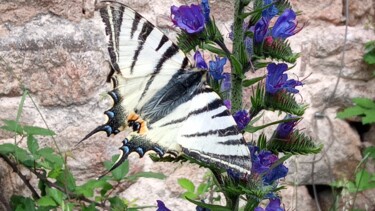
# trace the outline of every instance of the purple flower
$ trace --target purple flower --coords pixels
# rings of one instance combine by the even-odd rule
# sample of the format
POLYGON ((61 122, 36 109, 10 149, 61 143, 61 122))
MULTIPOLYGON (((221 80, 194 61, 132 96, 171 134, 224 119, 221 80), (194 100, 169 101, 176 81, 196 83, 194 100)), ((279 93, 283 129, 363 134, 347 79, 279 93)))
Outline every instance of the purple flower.
POLYGON ((208 69, 208 67, 200 52, 199 51, 195 51, 197 52, 194 55, 194 59, 196 63, 196 67, 200 68, 201 69, 208 69))
POLYGON ((254 44, 261 44, 263 41, 268 31, 269 21, 267 18, 263 17, 261 17, 255 25, 254 30, 254 44))
MULTIPOLYGON (((274 16, 278 14, 278 10, 275 5, 274 3, 272 6, 270 6, 266 9, 262 11, 262 17, 264 17, 268 19, 269 20, 273 18, 274 16)), ((263 3, 263 7, 264 7, 273 3, 273 0, 264 0, 263 3)))
POLYGON ((201 5, 205 19, 205 21, 206 23, 210 21, 210 8, 208 0, 202 0, 201 5))
POLYGON ((177 7, 173 5, 171 8, 171 14, 172 22, 183 30, 190 34, 198 33, 199 32, 203 31, 205 24, 205 18, 202 12, 202 11, 201 7, 197 5, 191 4, 191 6, 181 5, 183 6, 177 7))
POLYGON ((263 150, 260 151, 258 147, 250 145, 249 148, 251 156, 252 166, 251 171, 253 174, 257 174, 262 175, 263 183, 266 185, 270 185, 275 181, 286 176, 289 169, 282 164, 280 164, 272 169, 270 169, 272 165, 278 161, 278 157, 276 155, 269 151, 263 150))
POLYGON ((296 15, 294 11, 290 9, 286 9, 278 18, 272 29, 271 34, 273 38, 278 38, 285 39, 299 32, 302 28, 297 29, 298 24, 296 20, 296 15))
POLYGON ((283 119, 290 119, 295 118, 295 120, 292 120, 288 122, 284 122, 279 124, 275 132, 275 137, 279 139, 287 139, 292 132, 293 132, 294 128, 297 124, 299 119, 295 116, 289 114, 283 119))
POLYGON ((172 211, 166 207, 164 203, 160 200, 157 200, 157 210, 155 211, 172 211))
POLYGON ((241 111, 237 111, 233 116, 237 124, 239 131, 242 131, 247 125, 250 121, 250 117, 249 113, 245 110, 239 110, 241 111))
POLYGON ((284 211, 284 208, 280 207, 281 203, 279 198, 275 198, 273 199, 269 199, 269 203, 265 209, 261 207, 257 207, 253 210, 256 211, 284 211))
POLYGON ((227 99, 228 100, 224 100, 223 102, 225 106, 226 106, 228 110, 231 110, 231 101, 227 99))
POLYGON ((221 90, 222 92, 226 92, 230 90, 231 86, 231 77, 230 73, 224 73, 222 74, 224 77, 221 83, 221 90))
POLYGON ((227 58, 220 58, 216 56, 215 55, 216 61, 209 61, 209 72, 212 77, 216 80, 220 80, 225 78, 225 75, 224 77, 223 72, 224 68, 223 68, 227 61, 227 58))
POLYGON ((294 87, 303 85, 302 82, 294 80, 294 79, 287 80, 288 78, 287 74, 283 73, 288 70, 288 66, 284 63, 277 64, 273 63, 269 63, 267 67, 268 73, 266 79, 266 92, 270 94, 275 94, 280 91, 284 90, 287 92, 294 93, 298 93, 299 91, 294 87))

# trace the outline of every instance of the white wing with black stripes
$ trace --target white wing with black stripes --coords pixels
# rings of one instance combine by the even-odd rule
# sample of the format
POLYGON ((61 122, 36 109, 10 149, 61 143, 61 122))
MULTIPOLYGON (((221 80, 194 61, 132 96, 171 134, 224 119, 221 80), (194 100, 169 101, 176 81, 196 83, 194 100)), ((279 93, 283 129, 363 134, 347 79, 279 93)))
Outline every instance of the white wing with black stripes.
POLYGON ((114 88, 109 94, 114 102, 113 107, 104 113, 108 116, 108 122, 98 127, 86 136, 82 141, 99 131, 105 131, 107 135, 116 134, 127 128, 134 130, 125 139, 121 148, 122 155, 111 170, 115 168, 126 159, 131 152, 137 152, 141 157, 148 151, 152 150, 162 156, 166 153, 178 154, 183 153, 200 161, 210 163, 226 169, 230 168, 236 171, 249 174, 251 166, 249 150, 231 115, 220 98, 206 83, 206 77, 207 71, 191 68, 188 60, 182 51, 157 28, 132 9, 121 4, 115 3, 107 3, 100 11, 108 39, 108 50, 110 58, 111 71, 107 79, 112 80, 114 88))

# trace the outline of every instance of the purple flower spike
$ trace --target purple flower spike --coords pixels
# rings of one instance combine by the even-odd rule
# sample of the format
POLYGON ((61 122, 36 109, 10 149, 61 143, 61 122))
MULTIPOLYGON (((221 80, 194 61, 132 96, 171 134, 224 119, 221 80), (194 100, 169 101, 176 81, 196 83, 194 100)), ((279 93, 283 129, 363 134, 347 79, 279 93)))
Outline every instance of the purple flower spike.
POLYGON ((160 200, 157 200, 157 210, 155 211, 172 211, 166 207, 164 203, 160 200))
POLYGON ((296 118, 295 120, 287 122, 281 123, 278 126, 275 133, 276 133, 275 137, 279 139, 287 139, 293 131, 295 126, 296 126, 298 122, 298 118, 297 120, 296 116, 293 116, 289 114, 284 118, 287 119, 296 118))
POLYGON ((266 185, 270 185, 275 181, 286 176, 289 169, 282 164, 280 164, 272 169, 270 169, 274 163, 278 162, 278 157, 274 154, 273 154, 269 151, 264 150, 260 151, 258 147, 250 145, 249 148, 251 156, 252 165, 251 172, 254 174, 264 174, 262 175, 263 183, 266 185))
POLYGON ((195 51, 197 52, 194 55, 194 59, 196 63, 196 67, 200 68, 201 69, 208 69, 208 67, 201 54, 199 51, 195 51))
POLYGON ((239 110, 241 111, 237 111, 233 116, 237 124, 239 131, 242 131, 247 125, 250 121, 250 117, 249 113, 245 110, 239 110))
POLYGON ((231 77, 230 73, 224 73, 222 74, 224 77, 221 83, 221 91, 224 92, 228 92, 230 90, 231 86, 231 77))
POLYGON ((287 92, 294 93, 298 93, 299 91, 294 87, 303 85, 302 82, 294 80, 294 79, 287 80, 288 78, 287 74, 283 73, 288 70, 288 66, 284 63, 277 64, 273 63, 269 63, 267 67, 268 73, 266 79, 266 92, 270 94, 275 94, 280 91, 284 90, 287 92))
POLYGON ((254 42, 255 44, 259 44, 262 43, 268 31, 269 21, 267 18, 263 17, 260 19, 259 19, 254 28, 254 42))
POLYGON ((205 18, 202 12, 202 11, 201 7, 197 5, 191 4, 191 6, 182 5, 181 7, 172 6, 171 9, 172 22, 177 26, 188 33, 191 34, 197 33, 203 31, 205 24, 205 18))
POLYGON ((297 27, 296 15, 294 11, 290 9, 286 9, 283 13, 277 20, 272 29, 271 33, 273 38, 278 38, 285 39, 299 32, 302 28, 301 26, 298 30, 297 27))
POLYGON ((228 100, 224 100, 223 102, 225 106, 226 106, 228 110, 231 110, 231 101, 227 99, 228 100))
MULTIPOLYGON (((274 4, 273 5, 264 10, 263 9, 262 16, 263 17, 264 17, 268 19, 269 20, 273 18, 274 16, 278 14, 278 10, 274 4)), ((269 5, 273 3, 273 0, 264 0, 263 2, 263 6, 265 6, 269 5)))
POLYGON ((215 57, 216 59, 216 61, 209 61, 209 72, 212 77, 216 80, 220 80, 225 78, 224 74, 223 76, 224 65, 226 64, 227 60, 228 59, 224 57, 224 58, 215 57))
POLYGON ((202 0, 201 5, 205 19, 206 23, 210 21, 210 8, 208 0, 202 0))

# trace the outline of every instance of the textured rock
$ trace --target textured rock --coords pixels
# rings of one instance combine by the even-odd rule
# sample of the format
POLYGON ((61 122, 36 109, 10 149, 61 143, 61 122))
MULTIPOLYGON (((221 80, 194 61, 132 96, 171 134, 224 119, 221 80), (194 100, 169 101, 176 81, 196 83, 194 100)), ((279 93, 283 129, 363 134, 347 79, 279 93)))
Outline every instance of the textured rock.
POLYGON ((280 194, 282 198, 282 202, 285 207, 285 210, 316 210, 314 201, 309 194, 307 188, 304 186, 294 186, 286 185, 285 189, 281 190, 280 194))

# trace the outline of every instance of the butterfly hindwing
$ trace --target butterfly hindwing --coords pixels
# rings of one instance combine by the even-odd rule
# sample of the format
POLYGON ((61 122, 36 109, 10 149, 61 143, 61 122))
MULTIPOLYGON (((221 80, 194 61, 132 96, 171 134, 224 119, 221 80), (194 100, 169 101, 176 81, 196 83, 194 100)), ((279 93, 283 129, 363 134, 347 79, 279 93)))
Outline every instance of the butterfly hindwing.
MULTIPOLYGON (((111 71, 108 77, 112 79, 114 88, 110 93, 115 102, 113 108, 105 112, 110 120, 89 134, 85 139, 98 131, 110 128, 110 131, 118 131, 130 126, 135 130, 126 140, 121 148, 126 156, 133 151, 138 152, 142 157, 146 150, 155 150, 160 156, 167 152, 184 153, 200 161, 210 163, 223 168, 231 168, 244 173, 249 173, 251 165, 249 151, 242 135, 238 130, 234 119, 223 103, 219 96, 207 85, 206 79, 207 71, 191 68, 188 59, 178 47, 165 36, 162 32, 136 12, 128 7, 118 3, 107 3, 104 7, 100 9, 100 14, 104 23, 108 41, 108 52, 110 57, 111 71)), ((118 160, 122 162, 126 157, 118 160)), ((106 131, 108 135, 117 133, 110 133, 106 131)))

